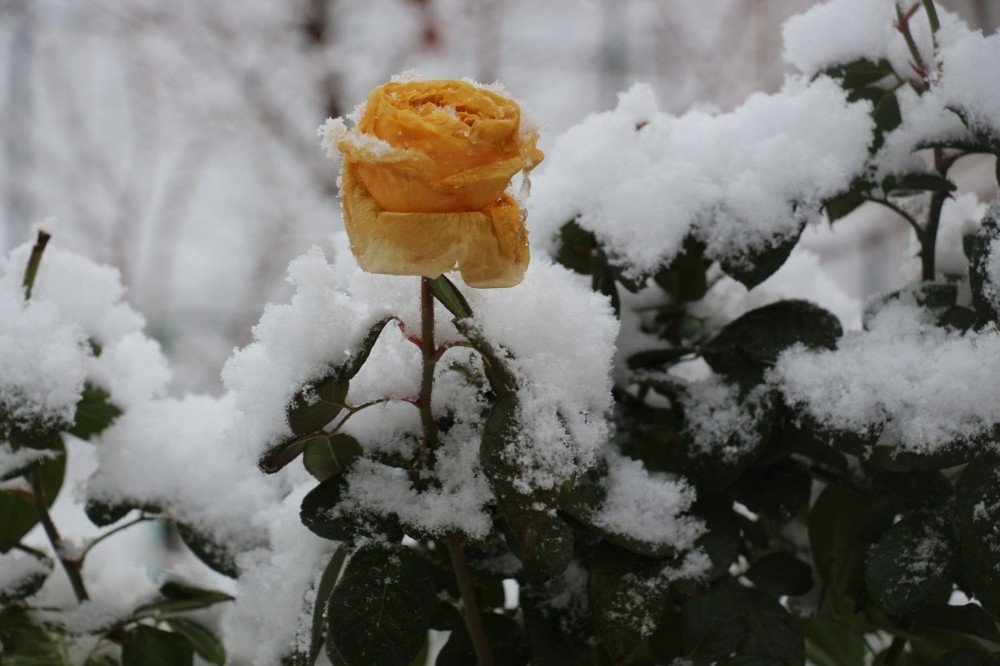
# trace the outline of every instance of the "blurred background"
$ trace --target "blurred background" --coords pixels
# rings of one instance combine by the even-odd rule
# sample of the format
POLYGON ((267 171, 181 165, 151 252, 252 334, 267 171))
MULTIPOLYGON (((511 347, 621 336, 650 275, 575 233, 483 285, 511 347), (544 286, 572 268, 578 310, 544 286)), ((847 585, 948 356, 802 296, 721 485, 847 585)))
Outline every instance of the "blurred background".
MULTIPOLYGON (((350 112, 373 86, 411 67, 430 77, 473 77, 486 82, 500 79, 546 127, 542 145, 589 113, 614 107, 617 93, 637 80, 652 83, 662 108, 678 114, 693 107, 729 110, 754 90, 776 91, 788 70, 781 60, 781 22, 813 3, 807 0, 171 0, 0 0, 0 250, 25 242, 40 222, 55 233, 55 242, 122 270, 131 302, 148 317, 150 329, 176 365, 176 390, 219 390, 219 369, 234 347, 246 343, 266 301, 286 298, 283 276, 288 260, 316 244, 333 253, 332 235, 341 229, 334 162, 325 160, 314 131, 325 118, 350 112)), ((839 236, 823 234, 807 239, 852 294, 860 296, 891 287, 894 273, 885 269, 884 252, 905 249, 905 236, 896 220, 870 220, 839 236)), ((994 32, 1000 20, 998 0, 942 0, 975 27, 994 32)), ((977 189, 977 166, 972 163, 968 185, 977 189)))

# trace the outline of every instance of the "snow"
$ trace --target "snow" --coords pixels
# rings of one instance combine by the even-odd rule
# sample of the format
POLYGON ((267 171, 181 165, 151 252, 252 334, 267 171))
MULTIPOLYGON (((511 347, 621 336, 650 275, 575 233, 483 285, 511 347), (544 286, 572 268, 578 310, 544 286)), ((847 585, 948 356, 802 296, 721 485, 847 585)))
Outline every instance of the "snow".
POLYGON ((50 566, 38 558, 18 551, 13 550, 4 554, 0 554, 0 599, 6 594, 15 592, 34 578, 47 576, 51 570, 50 566))
POLYGON ((705 380, 688 384, 680 401, 684 416, 684 427, 687 439, 693 446, 693 455, 721 455, 722 459, 731 462, 737 460, 755 446, 760 441, 759 424, 762 395, 759 391, 747 396, 741 396, 738 385, 727 383, 717 375, 705 380))
MULTIPOLYGON (((984 296, 992 303, 994 307, 1000 310, 1000 237, 995 237, 990 240, 984 264, 985 274, 982 289, 984 296)), ((1000 198, 996 198, 989 208, 985 217, 1000 224, 1000 198)))
MULTIPOLYGON (((809 76, 837 66, 863 59, 875 61, 886 58, 897 72, 910 74, 912 57, 902 37, 894 26, 896 18, 896 0, 830 0, 815 5, 810 9, 787 20, 782 29, 784 45, 784 60, 809 76)), ((910 21, 911 31, 925 62, 929 62, 933 52, 929 24, 921 8, 910 21)), ((951 15, 938 9, 943 25, 949 21, 951 15)))
POLYGON ((76 405, 86 381, 110 391, 111 403, 123 407, 149 399, 164 392, 170 379, 170 372, 157 343, 144 336, 142 317, 123 300, 124 292, 117 269, 100 265, 50 243, 43 256, 30 300, 26 302, 21 284, 31 247, 27 244, 20 246, 0 261, 0 408, 8 412, 15 423, 22 425, 66 425, 72 423, 76 405), (94 344, 101 350, 95 354, 94 344))
POLYGON ((770 375, 788 402, 828 427, 860 433, 870 432, 883 422, 886 426, 879 444, 893 444, 898 450, 932 454, 958 439, 970 440, 988 434, 1000 420, 1000 406, 994 398, 1000 388, 1000 334, 993 328, 963 334, 937 326, 930 315, 905 295, 882 306, 867 322, 867 330, 849 333, 841 339, 835 351, 810 351, 798 346, 783 353, 770 375))
POLYGON ((1000 37, 996 34, 985 36, 980 32, 972 32, 940 51, 941 69, 940 90, 949 107, 958 109, 970 124, 973 129, 989 137, 994 141, 1000 140, 1000 89, 986 73, 1000 71, 1000 37))
POLYGON ((313 596, 311 592, 336 547, 335 543, 318 538, 303 527, 299 519, 299 506, 308 487, 304 485, 281 500, 273 502, 254 517, 252 527, 266 530, 270 547, 252 550, 240 555, 237 561, 240 570, 239 595, 224 623, 228 645, 239 645, 256 666, 268 666, 279 663, 293 648, 307 645, 308 635, 302 633, 303 628, 311 626, 313 596), (238 641, 239 635, 247 625, 255 629, 246 642, 238 641))
POLYGON ((695 541, 707 530, 702 522, 690 515, 685 515, 696 499, 695 489, 682 478, 661 473, 652 473, 646 470, 642 463, 613 453, 608 453, 609 473, 605 482, 607 491, 606 498, 601 508, 592 518, 595 524, 610 532, 657 545, 669 545, 682 552, 694 549, 695 541))
POLYGON ((860 300, 848 295, 838 283, 823 268, 817 254, 798 245, 781 268, 761 284, 750 290, 737 281, 714 270, 711 277, 715 281, 702 300, 691 304, 690 313, 703 319, 708 330, 716 330, 749 311, 781 300, 792 299, 802 299, 811 301, 837 316, 845 330, 859 329, 861 325, 862 304, 860 300))
POLYGON ((884 136, 885 142, 874 158, 875 168, 874 176, 878 183, 889 175, 903 175, 915 173, 935 173, 929 160, 919 151, 926 145, 951 142, 956 143, 968 142, 973 139, 959 116, 948 109, 949 101, 937 87, 919 94, 910 87, 901 87, 895 94, 900 108, 901 124, 884 136))
POLYGON ((805 222, 816 218, 823 199, 843 191, 862 170, 872 136, 868 102, 848 103, 844 91, 832 80, 822 76, 814 81, 790 77, 778 94, 754 94, 732 112, 715 115, 694 111, 677 117, 659 111, 650 87, 638 83, 620 97, 615 111, 593 114, 558 138, 534 179, 535 193, 529 204, 529 222, 537 240, 551 247, 561 226, 572 219, 597 236, 615 263, 623 265, 629 275, 644 275, 671 261, 690 232, 706 243, 708 258, 738 260, 746 249, 764 250, 796 234, 805 222))
MULTIPOLYGON (((366 453, 348 472, 339 512, 369 511, 396 516, 406 526, 434 535, 459 530, 476 537, 485 536, 490 528, 488 509, 494 497, 479 465, 478 450, 487 411, 486 386, 467 377, 483 374, 480 360, 464 348, 449 349, 437 364, 432 407, 435 415, 450 414, 455 422, 441 438, 432 487, 418 493, 405 473, 385 461, 385 454, 413 458, 420 431, 419 417, 412 403, 420 393, 420 353, 410 338, 419 335, 419 278, 363 274, 345 252, 341 264, 331 265, 316 248, 291 263, 289 274, 296 291, 288 305, 269 305, 254 332, 255 342, 236 352, 223 371, 224 382, 233 395, 236 415, 223 440, 252 460, 291 433, 285 421, 285 405, 301 386, 324 375, 330 367, 343 362, 374 320, 391 314, 399 319, 388 324, 361 372, 352 381, 346 402, 352 406, 389 398, 390 402, 360 411, 345 423, 342 431, 358 439, 366 453)), ((517 382, 519 435, 506 452, 524 471, 516 481, 523 489, 554 488, 592 465, 608 434, 605 413, 611 408, 610 368, 618 325, 605 298, 592 292, 586 280, 543 259, 533 261, 521 286, 500 290, 469 290, 459 283, 475 313, 473 326, 505 359, 517 382)), ((445 308, 436 306, 436 344, 456 343, 461 338, 445 308)))
POLYGON ((232 556, 266 542, 266 531, 252 525, 253 517, 282 498, 279 489, 256 469, 256 465, 223 445, 222 436, 236 416, 232 397, 187 396, 149 401, 129 408, 97 441, 98 467, 86 484, 89 499, 111 503, 132 502, 157 506, 179 521, 191 526, 228 550, 232 556))
POLYGON ((0 478, 24 468, 33 463, 55 457, 60 454, 51 450, 35 449, 23 448, 14 450, 12 446, 6 443, 0 443, 0 478))
POLYGON ((314 247, 308 253, 297 258, 289 266, 287 279, 297 290, 289 304, 267 306, 260 321, 253 329, 254 341, 234 354, 223 368, 222 375, 226 388, 234 393, 238 413, 233 430, 228 434, 231 441, 240 442, 252 457, 258 457, 271 446, 292 434, 285 417, 286 405, 300 389, 311 381, 319 380, 331 369, 347 361, 354 347, 377 319, 387 313, 372 307, 338 290, 336 274, 319 249, 314 247))

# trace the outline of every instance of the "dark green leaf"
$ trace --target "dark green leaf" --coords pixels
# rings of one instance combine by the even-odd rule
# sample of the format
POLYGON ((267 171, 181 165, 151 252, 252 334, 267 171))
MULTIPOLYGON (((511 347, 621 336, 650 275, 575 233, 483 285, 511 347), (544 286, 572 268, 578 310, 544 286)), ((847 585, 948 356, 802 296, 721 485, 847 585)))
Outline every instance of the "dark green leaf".
POLYGON ((689 598, 682 607, 681 622, 682 639, 686 651, 690 656, 709 661, 723 658, 737 651, 746 639, 747 629, 744 606, 742 602, 742 590, 737 582, 729 577, 725 577, 711 587, 706 594, 689 598))
POLYGON ((928 470, 895 471, 881 470, 872 475, 872 486, 876 493, 890 501, 897 512, 904 513, 927 510, 932 511, 938 510, 950 501, 954 494, 951 483, 938 471, 928 470))
POLYGON ((1000 633, 994 620, 978 605, 970 603, 960 606, 941 604, 926 607, 915 614, 914 618, 919 625, 950 630, 974 636, 992 642, 1000 647, 1000 633))
POLYGON ((354 437, 344 434, 316 436, 306 441, 303 456, 304 467, 318 480, 323 481, 329 478, 343 473, 352 462, 363 454, 363 449, 354 437))
MULTIPOLYGON (((5 552, 18 543, 40 520, 33 501, 24 493, 8 490, 0 490, 0 552, 5 552)), ((48 458, 38 466, 37 471, 40 477, 46 505, 51 506, 59 493, 65 473, 66 457, 60 440, 60 453, 52 458, 48 458)))
POLYGON ((258 460, 258 466, 261 471, 270 474, 278 472, 297 458, 305 449, 307 443, 318 437, 325 437, 324 434, 310 434, 289 439, 268 449, 258 460))
POLYGON ((359 549, 350 560, 330 599, 328 646, 333 645, 335 652, 349 664, 369 664, 383 666, 407 666, 424 644, 430 626, 436 592, 429 571, 421 558, 408 548, 371 545, 359 549))
POLYGON ((865 194, 861 191, 857 189, 852 190, 835 198, 827 200, 824 204, 828 219, 832 223, 846 216, 866 202, 865 194))
POLYGON ((76 408, 75 422, 68 432, 83 439, 88 439, 106 429, 122 413, 120 409, 110 402, 110 394, 101 388, 86 384, 76 408))
POLYGON ((929 173, 913 173, 897 176, 889 175, 882 181, 882 190, 887 194, 892 194, 897 196, 911 194, 917 194, 929 191, 934 192, 954 192, 958 187, 945 177, 929 173))
MULTIPOLYGON (((325 375, 310 382, 297 393, 286 407, 286 414, 289 426, 295 435, 305 435, 319 431, 334 419, 344 408, 350 380, 358 373, 369 356, 381 333, 393 317, 384 317, 373 324, 364 337, 353 348, 350 358, 345 362, 328 370, 325 375)), ((266 471, 265 460, 279 455, 278 451, 288 446, 293 446, 290 458, 281 457, 285 465, 301 451, 301 446, 296 452, 293 441, 282 444, 266 453, 260 467, 266 471)))
POLYGON ((690 349, 682 348, 670 348, 666 349, 658 349, 646 350, 634 353, 627 360, 627 367, 633 370, 640 369, 659 368, 670 365, 679 359, 691 353, 690 349))
POLYGON ((809 565, 791 554, 784 552, 777 552, 766 556, 754 562, 746 573, 746 577, 759 589, 776 596, 798 596, 809 592, 813 587, 812 571, 809 565))
POLYGON ((571 489, 564 490, 560 497, 560 507, 571 516, 585 525, 593 532, 600 535, 609 541, 636 554, 652 557, 673 557, 676 553, 676 549, 669 545, 645 541, 616 532, 595 520, 595 516, 602 510, 607 494, 606 485, 609 481, 605 465, 597 465, 584 476, 577 478, 571 489))
POLYGON ((194 652, 190 643, 182 634, 166 632, 144 625, 138 625, 126 633, 122 645, 122 666, 184 666, 193 664, 194 652))
POLYGON ((739 256, 723 258, 719 263, 726 274, 740 282, 749 289, 756 287, 772 275, 785 263, 800 238, 804 225, 801 225, 796 232, 788 236, 771 239, 771 244, 763 248, 745 249, 739 256))
POLYGON ((130 503, 113 504, 101 501, 93 500, 88 500, 85 505, 85 513, 94 525, 101 527, 110 525, 120 520, 131 511, 135 507, 130 503))
POLYGON ((287 409, 288 424, 294 434, 303 435, 319 431, 332 421, 344 409, 344 402, 349 389, 349 380, 341 376, 342 369, 338 369, 312 386, 306 387, 297 394, 287 409))
POLYGON ((174 632, 184 637, 199 656, 209 663, 223 666, 226 661, 226 652, 221 642, 209 629, 198 623, 187 619, 174 617, 168 619, 168 624, 174 632))
POLYGON ((559 263, 576 272, 584 274, 591 274, 592 260, 595 253, 597 244, 593 234, 579 226, 579 224, 574 220, 562 225, 559 234, 559 249, 556 255, 556 259, 559 263))
POLYGON ((858 595, 862 588, 864 556, 869 545, 880 537, 892 522, 894 514, 889 503, 874 496, 834 485, 828 485, 819 496, 810 511, 808 529, 816 571, 825 582, 825 593, 836 597, 858 595))
POLYGON ((770 519, 780 526, 792 519, 801 508, 806 507, 811 497, 812 479, 807 467, 797 459, 787 458, 775 464, 763 467, 756 467, 746 470, 737 481, 735 487, 737 500, 753 512, 770 519))
POLYGON ((954 544, 942 520, 920 515, 908 517, 893 525, 869 552, 866 569, 866 581, 870 594, 883 611, 891 615, 911 613, 944 597, 952 586, 954 544))
POLYGON ((117 659, 106 653, 100 653, 96 654, 90 655, 84 663, 84 666, 118 666, 119 662, 117 659))
POLYGON ((544 580, 555 576, 564 571, 573 557, 573 536, 570 528, 554 511, 558 502, 558 491, 539 491, 525 495, 517 482, 522 471, 519 465, 510 461, 507 456, 509 440, 517 437, 517 399, 515 393, 506 393, 494 404, 485 424, 480 449, 483 470, 496 495, 504 521, 505 535, 508 545, 522 563, 528 578, 544 580))
POLYGON ((870 148, 873 152, 878 150, 884 141, 884 135, 899 126, 902 121, 899 104, 895 95, 895 91, 891 89, 887 90, 876 87, 864 87, 853 90, 848 97, 848 101, 853 102, 866 99, 872 103, 872 118, 875 124, 875 134, 874 141, 870 148))
POLYGON ((531 650, 531 665, 536 666, 577 666, 584 664, 599 666, 611 665, 611 660, 600 646, 593 644, 593 630, 589 622, 583 622, 584 613, 561 613, 554 610, 552 603, 554 594, 565 591, 564 587, 548 590, 548 594, 541 593, 538 587, 526 586, 522 588, 520 599, 524 615, 524 624, 531 650))
POLYGON ((804 638, 802 631, 796 620, 778 601, 767 594, 755 589, 742 589, 742 595, 745 599, 747 630, 746 638, 739 651, 740 655, 772 659, 785 666, 799 666, 805 663, 804 638))
MULTIPOLYGON (((719 406, 720 411, 737 410, 742 411, 739 428, 727 428, 723 425, 709 423, 707 428, 700 425, 701 421, 689 420, 686 413, 680 434, 685 474, 696 479, 699 484, 710 489, 720 489, 728 486, 762 455, 770 440, 777 424, 778 403, 773 392, 761 390, 747 391, 736 386, 737 395, 719 406)), ((700 397, 696 394, 690 398, 697 404, 700 397)), ((723 424, 730 422, 723 418, 723 424)))
POLYGON ((342 570, 347 554, 346 548, 340 547, 335 551, 323 572, 316 588, 316 595, 314 604, 310 643, 307 666, 312 666, 316 661, 325 638, 328 615, 329 601, 342 570))
POLYGON ((841 86, 848 90, 869 86, 888 76, 892 76, 894 71, 889 61, 882 59, 875 61, 864 59, 860 59, 847 64, 826 70, 825 74, 833 78, 841 79, 841 86))
POLYGON ((71 662, 62 645, 31 619, 26 610, 18 606, 9 606, 0 610, 0 663, 4 666, 71 666, 71 662))
POLYGON ((352 354, 349 360, 341 366, 340 375, 346 384, 347 380, 353 379, 363 366, 384 329, 390 322, 396 319, 392 316, 386 316, 375 322, 358 344, 353 347, 352 354))
POLYGON ((402 536, 398 522, 395 518, 366 513, 366 514, 345 513, 338 509, 345 480, 343 476, 334 476, 322 482, 303 498, 300 511, 300 518, 303 524, 316 535, 326 539, 351 543, 359 536, 383 535, 390 536, 394 539, 402 536))
POLYGON ((992 208, 974 234, 966 235, 963 240, 964 251, 969 260, 969 275, 974 307, 981 323, 1000 321, 1000 304, 993 295, 990 266, 992 250, 996 240, 1000 238, 1000 227, 992 208))
POLYGON ((831 617, 826 614, 821 614, 799 619, 805 638, 807 658, 816 666, 865 666, 866 662, 865 658, 868 651, 864 638, 864 632, 862 628, 831 617))
POLYGON ((176 523, 177 530, 181 538, 195 556, 212 569, 234 579, 238 574, 234 554, 227 547, 217 543, 191 526, 181 523, 176 523))
POLYGON ((218 603, 232 601, 233 597, 227 594, 216 591, 199 588, 175 581, 168 581, 159 588, 163 599, 148 603, 138 607, 134 612, 135 617, 143 617, 156 614, 172 614, 205 608, 218 603))
MULTIPOLYGON (((523 666, 531 661, 524 631, 512 618, 494 613, 483 613, 482 621, 494 666, 523 666)), ((435 666, 465 666, 476 663, 474 647, 464 623, 461 618, 457 618, 455 628, 444 647, 438 655, 435 666)))
POLYGON ((616 276, 615 272, 608 262, 607 258, 603 252, 598 250, 595 254, 592 260, 591 277, 592 275, 591 286, 592 290, 608 296, 613 310, 617 317, 620 313, 621 303, 616 284, 616 276))
POLYGON ((707 271, 712 262, 704 257, 704 244, 689 236, 685 240, 682 252, 675 258, 667 268, 661 270, 654 275, 654 280, 658 286, 670 295, 672 303, 686 303, 701 299, 708 290, 707 271))
POLYGON ((602 643, 616 661, 620 661, 632 653, 642 640, 652 634, 665 607, 669 592, 669 577, 664 574, 667 562, 645 558, 605 543, 598 547, 591 564, 588 582, 588 597, 591 620, 602 643))
POLYGON ((796 344, 801 344, 810 349, 833 349, 842 334, 842 328, 836 316, 810 302, 801 300, 785 300, 750 311, 724 327, 705 347, 704 358, 716 371, 750 386, 761 383, 765 372, 773 365, 782 351, 796 344))
POLYGON ((993 456, 984 456, 964 469, 956 487, 956 504, 955 515, 964 573, 971 584, 977 600, 994 619, 1000 618, 1000 569, 997 565, 997 555, 1000 551, 1000 530, 996 529, 1000 522, 1000 460, 993 456))
POLYGON ((933 662, 933 666, 981 666, 986 662, 986 657, 984 653, 969 649, 963 649, 946 653, 933 662))
POLYGON ((430 281, 432 293, 437 300, 443 304, 448 311, 458 318, 467 318, 472 316, 471 306, 455 285, 446 276, 443 275, 430 281))
POLYGON ((12 559, 35 559, 42 565, 42 569, 29 570, 21 569, 20 575, 15 576, 7 575, 0 590, 0 606, 31 596, 39 590, 52 572, 52 561, 46 556, 29 552, 6 555, 7 563, 12 565, 12 559))
POLYGON ((693 515, 702 520, 706 526, 706 532, 698 538, 695 545, 707 554, 711 562, 711 567, 705 575, 708 580, 712 580, 726 573, 736 560, 741 548, 739 528, 734 516, 732 500, 728 496, 701 493, 691 511, 693 515))

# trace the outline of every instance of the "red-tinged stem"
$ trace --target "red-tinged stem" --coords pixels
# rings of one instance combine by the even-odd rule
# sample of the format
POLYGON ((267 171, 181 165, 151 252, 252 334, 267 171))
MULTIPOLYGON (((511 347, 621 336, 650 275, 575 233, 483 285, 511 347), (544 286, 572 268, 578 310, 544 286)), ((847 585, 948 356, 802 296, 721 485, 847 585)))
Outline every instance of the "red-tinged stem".
MULTIPOLYGON (((435 364, 443 351, 436 348, 434 338, 434 299, 430 279, 423 277, 421 281, 421 333, 420 346, 422 354, 422 380, 418 405, 420 410, 423 433, 420 455, 422 461, 426 461, 438 444, 438 435, 431 408, 432 389, 435 364)), ((472 580, 464 554, 464 539, 459 537, 445 539, 462 599, 462 614, 476 653, 478 666, 493 666, 493 661, 475 597, 472 580)))

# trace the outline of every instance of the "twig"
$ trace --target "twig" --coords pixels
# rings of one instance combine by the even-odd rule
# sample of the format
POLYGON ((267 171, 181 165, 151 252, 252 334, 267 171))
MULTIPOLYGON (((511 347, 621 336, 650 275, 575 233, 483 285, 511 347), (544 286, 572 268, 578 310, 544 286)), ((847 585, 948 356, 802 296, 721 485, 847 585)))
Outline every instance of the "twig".
POLYGON ((102 534, 90 541, 82 551, 77 559, 81 566, 87 555, 96 545, 111 536, 121 531, 139 523, 166 519, 161 516, 153 516, 141 515, 131 521, 124 523, 102 534))
POLYGON ((462 598, 462 613, 475 650, 478 666, 492 666, 493 662, 490 650, 476 601, 470 573, 464 555, 464 539, 458 538, 448 538, 446 543, 462 598))
MULTIPOLYGON (((370 407, 391 402, 394 398, 388 397, 370 401, 357 406, 351 406, 346 404, 334 403, 348 411, 340 421, 339 421, 330 433, 330 434, 338 432, 344 424, 352 416, 358 412, 370 407)), ((403 402, 409 402, 404 400, 403 402)))
POLYGON ((30 299, 42 256, 49 240, 52 236, 43 230, 39 230, 36 241, 31 252, 22 285, 25 291, 25 301, 30 299))
POLYGON ((33 502, 45 532, 52 546, 56 556, 62 564, 68 576, 78 601, 83 602, 89 598, 82 576, 80 560, 67 558, 64 554, 62 538, 51 517, 46 504, 43 486, 40 471, 36 468, 33 472, 31 478, 33 502))
POLYGON ((905 219, 909 223, 916 233, 919 239, 924 231, 915 218, 900 207, 887 200, 866 196, 861 197, 866 201, 880 204, 895 212, 905 219))

